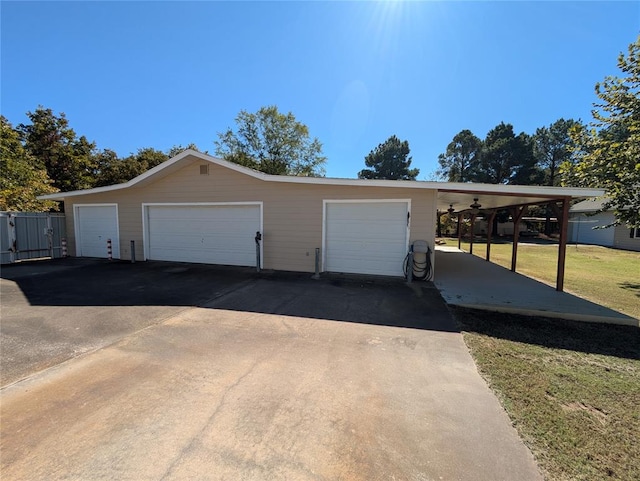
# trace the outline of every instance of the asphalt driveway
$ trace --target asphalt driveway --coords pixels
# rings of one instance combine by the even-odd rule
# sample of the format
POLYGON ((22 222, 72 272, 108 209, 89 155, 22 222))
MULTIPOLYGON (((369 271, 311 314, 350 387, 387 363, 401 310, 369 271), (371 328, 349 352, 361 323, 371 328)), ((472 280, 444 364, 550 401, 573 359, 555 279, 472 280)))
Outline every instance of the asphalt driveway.
POLYGON ((69 344, 86 348, 83 355, 50 366, 2 389, 0 450, 2 479, 299 479, 526 480, 541 479, 529 451, 522 444, 503 410, 480 376, 437 291, 429 285, 409 287, 402 282, 345 278, 310 280, 308 275, 257 274, 242 270, 194 267, 193 278, 187 274, 191 266, 165 264, 109 265, 98 263, 20 276, 2 275, 3 327, 9 312, 12 339, 19 338, 20 312, 38 311, 27 324, 29 332, 44 345, 59 321, 66 327, 53 336, 60 340, 76 329, 86 333, 69 344), (59 279, 79 281, 48 301, 39 287, 59 279), (101 301, 92 294, 94 276, 113 282, 101 301), (159 290, 148 297, 129 294, 136 284, 141 292, 159 290))
POLYGON ((2 386, 64 361, 110 344, 126 335, 161 321, 222 294, 251 279, 254 271, 250 269, 226 269, 194 264, 108 262, 104 260, 67 258, 53 261, 32 262, 3 266, 0 272, 0 313, 2 321, 0 325, 0 338, 2 386))

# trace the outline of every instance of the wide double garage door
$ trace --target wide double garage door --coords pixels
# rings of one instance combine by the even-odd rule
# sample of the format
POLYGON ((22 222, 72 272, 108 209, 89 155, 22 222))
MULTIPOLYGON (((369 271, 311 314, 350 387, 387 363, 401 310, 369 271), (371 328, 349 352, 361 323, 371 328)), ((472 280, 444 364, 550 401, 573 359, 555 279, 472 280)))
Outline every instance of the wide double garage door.
POLYGON ((246 204, 221 204, 194 205, 188 204, 144 205, 145 227, 145 259, 241 266, 256 266, 256 247, 255 240, 256 232, 262 231, 262 205, 256 203, 246 204))
POLYGON ((408 200, 386 201, 325 201, 324 208, 324 270, 330 272, 351 273, 394 276, 404 276, 403 263, 408 249, 410 204, 408 200))

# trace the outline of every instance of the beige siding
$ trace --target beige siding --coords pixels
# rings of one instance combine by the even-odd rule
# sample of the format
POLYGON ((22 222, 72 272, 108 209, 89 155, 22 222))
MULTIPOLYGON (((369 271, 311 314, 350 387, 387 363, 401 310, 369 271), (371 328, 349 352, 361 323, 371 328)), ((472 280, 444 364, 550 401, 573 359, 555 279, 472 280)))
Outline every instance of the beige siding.
POLYGON ((625 226, 620 225, 615 227, 614 238, 614 247, 621 249, 629 250, 634 251, 640 251, 640 238, 637 237, 633 238, 630 237, 630 229, 625 226))
POLYGON ((69 237, 69 253, 75 254, 73 215, 73 203, 118 203, 121 259, 130 259, 130 240, 136 240, 136 259, 143 259, 143 240, 142 203, 230 202, 263 202, 263 230, 264 268, 269 269, 314 272, 314 249, 322 247, 323 199, 411 199, 411 240, 424 239, 434 246, 436 191, 429 189, 416 189, 283 183, 263 181, 215 164, 210 164, 209 175, 200 175, 199 167, 204 161, 196 160, 172 174, 152 183, 116 191, 68 198, 65 207, 69 237))

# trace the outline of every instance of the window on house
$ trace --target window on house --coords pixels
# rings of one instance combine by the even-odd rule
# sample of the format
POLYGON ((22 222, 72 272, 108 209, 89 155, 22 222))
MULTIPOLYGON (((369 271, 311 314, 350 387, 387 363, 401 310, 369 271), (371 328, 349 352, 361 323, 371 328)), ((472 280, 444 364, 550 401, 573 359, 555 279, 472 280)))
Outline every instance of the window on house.
POLYGON ((640 238, 640 228, 630 228, 630 238, 640 238))

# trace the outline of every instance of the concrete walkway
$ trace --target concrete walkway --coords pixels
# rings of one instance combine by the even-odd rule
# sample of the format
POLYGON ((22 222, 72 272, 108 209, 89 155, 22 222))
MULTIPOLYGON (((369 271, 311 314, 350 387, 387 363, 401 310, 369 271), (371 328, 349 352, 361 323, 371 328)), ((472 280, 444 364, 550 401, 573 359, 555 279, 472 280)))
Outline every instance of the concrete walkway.
POLYGON ((528 315, 534 315, 592 322, 602 322, 638 326, 639 320, 565 292, 557 292, 554 288, 529 277, 516 273, 498 265, 462 251, 454 247, 441 246, 436 248, 435 265, 435 284, 448 304, 467 307, 528 315))

